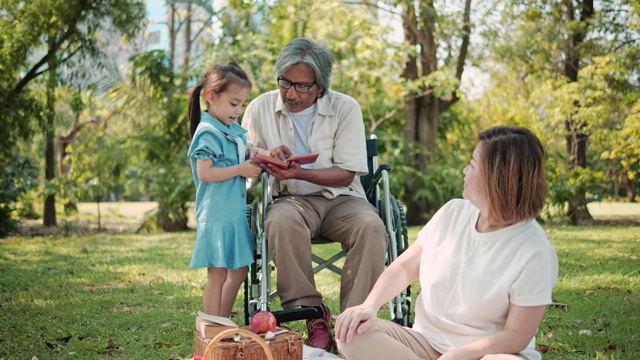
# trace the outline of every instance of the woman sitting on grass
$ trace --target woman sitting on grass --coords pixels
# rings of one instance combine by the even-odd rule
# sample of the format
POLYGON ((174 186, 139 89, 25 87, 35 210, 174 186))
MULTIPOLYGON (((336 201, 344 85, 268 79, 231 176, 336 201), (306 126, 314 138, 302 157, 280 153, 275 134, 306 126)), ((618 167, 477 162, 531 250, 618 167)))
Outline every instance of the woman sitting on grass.
POLYGON ((349 360, 402 359, 541 359, 535 348, 535 334, 542 319, 546 305, 552 302, 552 290, 557 282, 558 263, 556 254, 544 232, 535 219, 545 203, 547 185, 544 167, 544 150, 538 138, 526 128, 500 126, 482 132, 470 163, 465 169, 463 198, 450 201, 441 208, 420 232, 416 241, 384 271, 363 304, 347 309, 336 320, 335 334, 340 352, 349 360), (415 324, 411 329, 376 317, 379 309, 416 279, 420 279, 421 293, 417 298, 415 324))

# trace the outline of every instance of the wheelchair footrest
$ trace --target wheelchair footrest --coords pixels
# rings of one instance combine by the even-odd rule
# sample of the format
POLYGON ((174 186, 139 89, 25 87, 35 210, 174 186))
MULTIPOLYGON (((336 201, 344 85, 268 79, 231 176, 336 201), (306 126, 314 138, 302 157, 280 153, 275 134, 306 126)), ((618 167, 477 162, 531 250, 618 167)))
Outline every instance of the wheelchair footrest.
POLYGON ((288 309, 273 311, 278 325, 282 323, 293 321, 311 319, 318 319, 323 317, 323 311, 321 307, 316 307, 306 306, 292 309, 288 309))

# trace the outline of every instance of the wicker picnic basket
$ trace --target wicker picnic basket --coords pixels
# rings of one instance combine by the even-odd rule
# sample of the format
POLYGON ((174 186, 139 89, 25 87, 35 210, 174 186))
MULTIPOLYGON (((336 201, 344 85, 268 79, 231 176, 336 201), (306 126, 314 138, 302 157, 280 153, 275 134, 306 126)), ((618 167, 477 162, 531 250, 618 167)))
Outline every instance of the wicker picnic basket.
POLYGON ((222 332, 209 341, 201 337, 199 332, 195 332, 195 354, 204 356, 202 360, 302 360, 303 348, 303 341, 299 332, 287 332, 282 334, 278 334, 275 338, 265 341, 264 335, 258 335, 245 328, 239 328, 237 329, 230 329, 222 332), (240 335, 240 339, 236 342, 233 335, 240 335))

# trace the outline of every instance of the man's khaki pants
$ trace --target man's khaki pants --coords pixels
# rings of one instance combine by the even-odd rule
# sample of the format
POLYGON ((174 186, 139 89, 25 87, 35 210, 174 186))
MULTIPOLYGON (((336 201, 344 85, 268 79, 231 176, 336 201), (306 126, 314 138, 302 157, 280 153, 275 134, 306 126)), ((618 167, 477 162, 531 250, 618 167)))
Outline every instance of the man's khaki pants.
POLYGON ((284 196, 276 198, 269 204, 265 220, 265 233, 268 241, 269 251, 277 267, 277 288, 283 308, 287 309, 299 306, 321 306, 323 296, 316 290, 311 255, 311 238, 319 236, 342 244, 342 249, 347 252, 341 279, 340 306, 341 311, 349 307, 361 304, 366 298, 385 266, 385 255, 388 243, 385 227, 376 208, 365 200, 354 196, 339 196, 334 199, 328 199, 320 195, 309 195, 305 196, 284 196))

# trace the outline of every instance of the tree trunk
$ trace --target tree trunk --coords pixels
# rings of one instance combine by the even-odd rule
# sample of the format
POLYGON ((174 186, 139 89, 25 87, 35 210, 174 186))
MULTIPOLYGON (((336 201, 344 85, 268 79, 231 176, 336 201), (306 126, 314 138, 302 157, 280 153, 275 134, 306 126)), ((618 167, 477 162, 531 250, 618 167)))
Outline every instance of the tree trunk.
POLYGON ((176 29, 175 25, 176 9, 175 3, 171 2, 169 6, 169 25, 168 23, 169 31, 169 42, 170 40, 169 49, 169 55, 170 69, 175 72, 174 64, 175 58, 176 36, 176 29))
MULTIPOLYGON (((409 142, 414 142, 418 137, 418 130, 419 98, 412 96, 405 96, 404 103, 404 138, 409 142)), ((416 21, 415 9, 409 3, 403 17, 403 26, 405 41, 414 48, 417 44, 417 35, 413 28, 416 21)), ((426 211, 420 202, 413 201, 408 195, 405 200, 406 206, 406 213, 407 223, 411 225, 423 222, 423 215, 426 211)), ((403 71, 401 76, 408 80, 413 80, 419 78, 417 58, 410 53, 406 53, 404 61, 403 71)), ((416 192, 415 178, 413 174, 409 173, 405 180, 405 194, 412 194, 416 192)), ((422 163, 418 161, 417 152, 412 151, 410 146, 410 153, 406 154, 408 159, 415 163, 417 169, 421 172, 424 170, 421 167, 422 163)))
POLYGON ((71 169, 71 161, 69 158, 69 152, 66 150, 69 146, 76 142, 78 133, 82 125, 79 124, 80 113, 76 112, 74 115, 74 121, 69 131, 65 135, 61 134, 58 137, 58 155, 59 175, 62 177, 66 176, 70 173, 71 169))
POLYGON ((71 170, 72 166, 67 149, 69 146, 74 144, 77 140, 81 130, 85 125, 89 125, 98 128, 106 129, 109 119, 120 112, 118 111, 112 111, 104 120, 90 119, 82 123, 80 121, 80 112, 75 112, 74 121, 71 127, 66 134, 62 134, 58 136, 58 151, 59 173, 60 176, 67 176, 71 170))
POLYGON ((190 68, 190 55, 193 41, 191 37, 192 37, 192 20, 193 14, 192 3, 187 3, 187 17, 185 21, 185 37, 184 35, 185 47, 183 61, 183 72, 187 73, 190 68))
MULTIPOLYGON (((57 62, 56 56, 50 56, 48 63, 49 68, 48 73, 49 77, 47 85, 46 105, 47 117, 45 132, 45 178, 48 184, 55 179, 56 166, 55 155, 55 148, 54 144, 55 140, 55 90, 57 86, 57 62)), ((55 193, 46 188, 46 193, 44 205, 43 226, 57 226, 56 213, 56 202, 55 193)), ((49 45, 53 45, 53 39, 49 38, 49 45)))
MULTIPOLYGON (((455 90, 445 98, 441 98, 435 95, 432 88, 426 86, 420 92, 406 95, 404 99, 404 138, 409 143, 418 145, 420 149, 410 150, 407 157, 413 164, 419 174, 424 174, 429 168, 431 161, 431 155, 436 149, 440 119, 444 112, 459 99, 455 90)), ((404 4, 402 19, 405 42, 413 48, 419 48, 419 56, 406 55, 401 76, 408 81, 416 80, 438 70, 436 27, 437 15, 432 0, 423 3, 419 19, 412 1, 404 4)), ((470 22, 471 0, 466 0, 463 18, 463 32, 462 41, 455 65, 457 78, 461 79, 468 50, 471 29, 470 22)), ((415 199, 408 195, 405 200, 407 221, 409 225, 415 225, 424 224, 431 205, 422 199, 415 199)), ((414 175, 408 174, 405 181, 405 194, 415 194, 419 192, 418 186, 424 186, 416 184, 414 175)))
POLYGON ((635 186, 634 180, 628 177, 626 177, 627 198, 630 202, 635 203, 637 194, 635 186))
MULTIPOLYGON (((569 31, 564 68, 564 75, 572 82, 577 82, 581 59, 578 47, 583 43, 588 25, 588 21, 592 18, 594 13, 593 0, 586 0, 579 5, 580 11, 579 21, 584 25, 578 30, 569 31)), ((573 114, 569 114, 565 120, 567 150, 570 167, 587 167, 586 154, 588 135, 584 133, 587 123, 581 119, 577 119, 573 114)), ((568 203, 569 209, 568 214, 573 225, 592 221, 593 219, 587 207, 586 194, 584 189, 578 189, 571 197, 568 203)), ((573 0, 565 0, 567 23, 573 23, 575 20, 573 0)), ((573 104, 577 107, 580 104, 573 104)))

